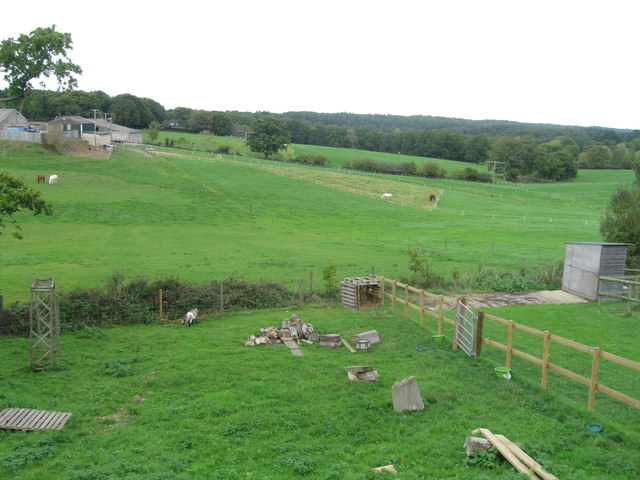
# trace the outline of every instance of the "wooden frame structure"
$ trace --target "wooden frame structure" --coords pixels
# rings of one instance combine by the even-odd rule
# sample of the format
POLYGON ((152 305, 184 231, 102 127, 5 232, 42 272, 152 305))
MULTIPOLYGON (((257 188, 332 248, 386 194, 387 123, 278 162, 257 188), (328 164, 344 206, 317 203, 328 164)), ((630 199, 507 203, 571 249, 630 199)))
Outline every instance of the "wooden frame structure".
POLYGON ((380 281, 375 278, 367 277, 354 277, 352 278, 346 278, 340 283, 341 287, 341 304, 346 307, 356 310, 366 308, 379 307, 381 299, 380 281))
POLYGON ((29 317, 30 327, 30 345, 29 358, 31 367, 42 368, 42 362, 48 358, 50 367, 53 367, 54 358, 55 354, 60 352, 60 324, 59 307, 55 289, 55 283, 53 277, 36 278, 31 286, 29 317))

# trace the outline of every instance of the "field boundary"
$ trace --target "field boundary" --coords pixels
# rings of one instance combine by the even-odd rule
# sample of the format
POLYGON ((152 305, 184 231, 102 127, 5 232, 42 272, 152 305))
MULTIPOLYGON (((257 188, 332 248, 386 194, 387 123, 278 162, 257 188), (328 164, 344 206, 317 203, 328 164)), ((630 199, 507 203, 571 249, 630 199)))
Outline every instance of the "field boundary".
MULTIPOLYGON (((640 363, 602 350, 596 346, 590 346, 553 334, 547 330, 543 331, 480 311, 483 315, 485 321, 493 322, 506 328, 506 344, 487 337, 481 336, 481 342, 489 346, 505 352, 505 366, 510 369, 513 356, 517 357, 541 367, 541 381, 540 388, 545 391, 548 386, 548 372, 551 371, 588 387, 588 411, 593 412, 595 408, 596 391, 606 395, 640 410, 640 400, 613 389, 599 382, 600 361, 604 360, 635 371, 640 371, 640 363), (589 377, 584 376, 549 361, 550 353, 550 346, 553 343, 567 347, 573 352, 578 352, 591 356, 591 372, 589 377), (514 346, 513 331, 518 331, 542 339, 542 357, 538 357, 514 346)), ((396 302, 404 306, 404 316, 409 318, 409 309, 420 311, 420 324, 424 326, 424 314, 437 319, 438 334, 442 334, 442 323, 445 322, 453 326, 456 322, 443 316, 442 310, 443 296, 440 295, 438 310, 435 312, 424 307, 424 298, 428 296, 437 297, 439 296, 400 282, 376 275, 374 277, 381 281, 381 290, 382 306, 385 306, 385 296, 391 300, 391 311, 395 312, 396 302), (409 292, 419 295, 419 304, 410 303, 409 292), (391 291, 387 292, 386 283, 390 283, 391 291), (402 290, 402 296, 397 295, 398 290, 402 290)))

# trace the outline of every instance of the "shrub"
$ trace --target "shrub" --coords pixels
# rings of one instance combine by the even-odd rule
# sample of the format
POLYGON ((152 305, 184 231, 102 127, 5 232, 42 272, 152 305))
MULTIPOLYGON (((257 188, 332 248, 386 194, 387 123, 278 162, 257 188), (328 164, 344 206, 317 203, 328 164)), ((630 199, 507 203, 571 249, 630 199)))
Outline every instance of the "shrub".
POLYGON ((490 174, 486 172, 480 172, 475 169, 470 167, 466 167, 466 168, 454 171, 451 175, 451 178, 455 180, 473 181, 487 183, 492 183, 492 178, 490 174))
POLYGON ((323 166, 327 165, 330 161, 326 156, 320 155, 305 154, 295 157, 294 161, 299 163, 315 165, 319 166, 323 166))
POLYGON ((231 147, 228 145, 220 145, 216 147, 215 152, 215 153, 224 154, 230 154, 231 150, 231 147))
POLYGON ((419 166, 416 173, 421 176, 432 178, 445 178, 447 173, 445 169, 441 167, 438 163, 434 162, 427 162, 419 166))

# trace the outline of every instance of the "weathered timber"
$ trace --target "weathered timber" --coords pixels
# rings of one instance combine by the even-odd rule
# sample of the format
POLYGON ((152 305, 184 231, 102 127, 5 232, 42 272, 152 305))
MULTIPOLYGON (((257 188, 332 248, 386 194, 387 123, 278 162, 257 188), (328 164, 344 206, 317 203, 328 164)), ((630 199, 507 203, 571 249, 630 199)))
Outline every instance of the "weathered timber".
POLYGON ((481 433, 502 455, 506 459, 520 472, 528 475, 531 480, 539 480, 535 473, 531 472, 527 466, 501 441, 489 430, 484 428, 479 428, 471 433, 481 433))
POLYGON ((355 373, 361 373, 370 372, 374 370, 372 366, 348 366, 344 367, 348 372, 355 373))
POLYGON ((16 408, 8 408, 0 411, 0 428, 5 429, 29 431, 36 430, 59 430, 63 428, 69 417, 73 414, 66 412, 56 412, 16 408))
POLYGON ((363 332, 355 335, 351 337, 351 342, 356 343, 362 340, 368 340, 371 345, 381 342, 377 330, 371 330, 369 331, 363 332))
POLYGON ((496 436, 502 443, 526 465, 530 468, 544 480, 559 480, 555 476, 546 471, 542 466, 523 451, 519 445, 514 443, 503 435, 496 434, 496 436))
POLYGON ((296 342, 290 339, 283 339, 283 341, 287 347, 291 350, 292 354, 293 354, 297 356, 303 356, 304 354, 296 342))
POLYGON ((378 381, 380 377, 377 371, 373 370, 375 371, 357 373, 347 372, 348 378, 351 382, 370 381, 378 381))
MULTIPOLYGON (((482 437, 476 437, 470 436, 465 438, 464 446, 467 456, 473 456, 477 451, 481 451, 489 449, 493 445, 488 440, 482 437)), ((524 446, 520 443, 516 443, 514 444, 520 448, 524 446)))
POLYGON ((320 335, 319 338, 320 345, 325 347, 334 348, 340 347, 342 345, 341 338, 339 334, 327 334, 323 335, 320 335))
POLYGON ((392 387, 392 392, 393 406, 395 411, 400 412, 407 410, 424 410, 424 404, 420 394, 419 387, 415 376, 412 376, 395 383, 392 387))
POLYGON ((357 353, 355 349, 353 349, 353 348, 346 340, 342 338, 341 341, 344 346, 348 348, 351 352, 352 353, 357 353))

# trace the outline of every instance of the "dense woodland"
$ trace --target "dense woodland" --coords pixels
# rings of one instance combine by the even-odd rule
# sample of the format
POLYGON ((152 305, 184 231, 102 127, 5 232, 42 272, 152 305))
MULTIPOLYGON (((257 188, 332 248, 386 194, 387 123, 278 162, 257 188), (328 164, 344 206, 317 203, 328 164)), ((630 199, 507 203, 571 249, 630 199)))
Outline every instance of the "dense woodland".
MULTIPOLYGON (((102 91, 88 92, 76 90, 64 92, 36 91, 27 99, 23 113, 32 121, 47 121, 59 115, 81 115, 92 118, 92 109, 112 113, 115 123, 144 130, 153 122, 164 123, 169 128, 198 133, 209 133, 222 136, 244 136, 255 119, 267 116, 274 117, 283 122, 291 133, 291 143, 327 146, 464 161, 478 164, 494 161, 507 180, 530 181, 557 181, 575 178, 578 168, 609 169, 632 169, 640 157, 640 130, 626 130, 598 127, 585 127, 522 123, 496 120, 470 120, 442 117, 339 113, 289 112, 278 114, 268 112, 206 111, 183 107, 167 110, 155 100, 124 94, 111 97, 102 91)), ((3 107, 15 107, 6 101, 3 107)), ((0 91, 0 98, 6 97, 5 92, 0 91)))

